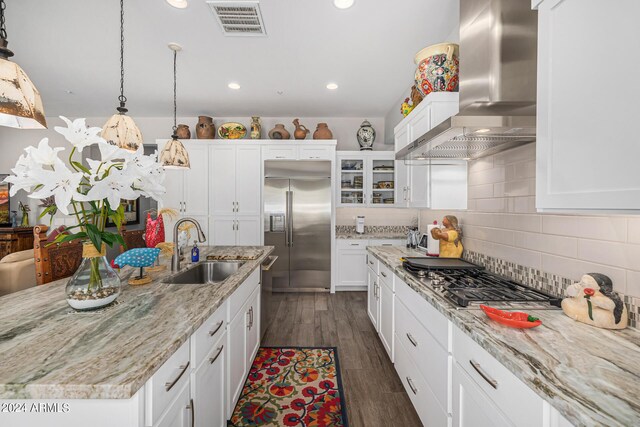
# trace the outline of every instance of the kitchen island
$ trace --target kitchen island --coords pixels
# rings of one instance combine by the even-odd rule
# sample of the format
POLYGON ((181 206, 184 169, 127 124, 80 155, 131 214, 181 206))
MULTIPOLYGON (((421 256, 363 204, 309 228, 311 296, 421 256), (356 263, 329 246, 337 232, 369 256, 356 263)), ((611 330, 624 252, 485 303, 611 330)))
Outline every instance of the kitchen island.
MULTIPOLYGON (((640 334, 637 330, 629 328, 619 331, 610 331, 591 327, 574 321, 566 316, 559 310, 529 310, 530 314, 541 319, 542 326, 532 329, 512 329, 492 321, 480 310, 470 310, 458 309, 437 292, 414 278, 404 270, 400 259, 404 256, 422 256, 416 252, 394 247, 369 247, 368 252, 391 271, 397 280, 395 287, 397 294, 400 282, 407 285, 416 297, 424 299, 451 323, 454 336, 456 328, 478 345, 512 373, 573 425, 594 425, 623 426, 640 425, 640 334)), ((457 353, 456 341, 448 334, 454 361, 457 353)), ((515 407, 532 403, 512 401, 509 405, 515 407)), ((498 390, 510 384, 495 384, 498 390)), ((396 304, 396 310, 403 306, 396 304)))
MULTIPOLYGON (((239 289, 250 276, 258 283, 260 266, 272 251, 273 247, 218 247, 201 247, 201 260, 210 255, 220 259, 240 259, 245 263, 233 274, 221 282, 210 284, 173 284, 162 282, 173 275, 165 259, 166 270, 150 274, 153 280, 151 284, 134 287, 127 284, 128 277, 137 270, 129 267, 121 271, 123 289, 116 303, 102 309, 90 312, 76 312, 67 305, 64 292, 67 279, 36 287, 0 298, 0 399, 61 399, 69 405, 73 414, 73 399, 129 399, 136 396, 158 369, 179 349, 183 347, 198 328, 239 289)), ((0 412, 0 425, 6 425, 2 421, 8 414, 0 412)), ((182 268, 190 268, 187 262, 182 268)))

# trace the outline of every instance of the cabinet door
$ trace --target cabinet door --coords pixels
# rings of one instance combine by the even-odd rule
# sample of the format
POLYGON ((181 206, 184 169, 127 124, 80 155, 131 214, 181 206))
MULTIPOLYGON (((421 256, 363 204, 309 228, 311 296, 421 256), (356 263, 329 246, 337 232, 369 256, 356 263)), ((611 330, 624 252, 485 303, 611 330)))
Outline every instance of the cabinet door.
POLYGON ((367 167, 367 182, 369 197, 368 201, 370 206, 394 206, 396 198, 396 184, 395 157, 393 153, 389 152, 380 153, 374 152, 368 160, 367 167))
POLYGON ((429 208, 430 206, 429 193, 429 166, 425 164, 419 164, 416 162, 408 167, 408 205, 412 207, 429 208))
POLYGON ((229 419, 241 392, 248 372, 247 360, 246 356, 247 352, 246 342, 248 321, 248 310, 245 306, 229 324, 227 342, 228 342, 227 351, 228 394, 229 400, 227 403, 227 419, 229 419))
POLYGON ((402 161, 397 161, 395 166, 396 170, 396 198, 395 207, 408 207, 408 202, 409 197, 408 188, 408 166, 402 161))
POLYGON ((630 95, 640 93, 640 80, 636 78, 620 80, 618 76, 603 75, 601 68, 594 65, 594 52, 606 52, 607 58, 621 58, 625 75, 636 76, 640 73, 640 51, 637 47, 637 18, 640 14, 640 3, 636 0, 621 0, 603 17, 603 10, 609 3, 601 0, 546 0, 538 6, 538 77, 537 81, 536 204, 537 209, 564 209, 568 210, 589 209, 613 210, 618 209, 640 209, 640 176, 637 165, 640 152, 635 130, 639 111, 636 96, 630 95), (615 90, 583 90, 594 85, 614 86, 623 81, 624 85, 615 90))
POLYGON ((247 303, 249 318, 247 328, 246 356, 246 362, 247 370, 249 370, 252 364, 260 343, 260 286, 254 292, 247 303))
POLYGON ((409 128, 406 123, 402 123, 396 127, 394 136, 395 144, 395 152, 397 152, 403 148, 411 142, 409 135, 409 128))
POLYGON ((410 142, 414 141, 430 130, 432 128, 431 121, 431 113, 432 107, 429 103, 425 108, 420 110, 418 114, 411 118, 409 122, 409 138, 410 142))
POLYGON ((236 155, 235 186, 236 192, 235 196, 237 216, 260 216, 261 212, 261 196, 262 182, 261 159, 261 151, 259 146, 238 146, 236 155))
POLYGON ((474 382, 458 364, 454 362, 453 371, 453 427, 508 427, 510 424, 496 406, 474 382))
MULTIPOLYGON (((367 284, 367 268, 366 264, 367 260, 367 254, 366 249, 338 249, 337 258, 337 269, 338 281, 337 286, 342 287, 359 287, 364 288, 367 284)), ((360 244, 354 241, 353 245, 358 245, 360 244)))
MULTIPOLYGON (((189 155, 191 168, 184 171, 184 204, 185 214, 189 216, 208 216, 208 197, 209 185, 208 176, 209 166, 208 151, 209 147, 206 145, 198 145, 194 143, 184 143, 189 155)), ((168 176, 165 182, 170 179, 168 176)))
POLYGON ((333 160, 335 157, 335 151, 334 147, 328 146, 299 146, 299 160, 333 160))
POLYGON ((176 209, 180 215, 173 220, 168 216, 164 216, 165 238, 166 242, 173 242, 173 236, 172 231, 175 223, 180 217, 184 216, 183 204, 184 198, 184 171, 178 170, 166 170, 166 176, 164 184, 166 191, 159 206, 161 208, 169 208, 176 209))
POLYGON ((240 246, 258 246, 262 244, 261 222, 259 216, 251 217, 244 217, 238 216, 236 222, 237 235, 236 244, 240 246))
POLYGON ((210 219, 211 245, 222 246, 236 245, 236 224, 237 224, 235 216, 225 216, 221 217, 214 217, 210 219))
POLYGON ((225 371, 226 355, 225 351, 226 339, 226 335, 224 335, 207 356, 205 360, 202 364, 192 375, 192 387, 193 405, 195 426, 207 426, 222 427, 226 425, 225 406, 225 371))
MULTIPOLYGON (((380 278, 380 285, 379 290, 380 294, 380 312, 379 317, 380 321, 379 328, 379 335, 384 347, 393 363, 394 358, 393 355, 394 319, 395 297, 390 286, 385 281, 380 278)), ((391 277, 390 280, 394 280, 391 277)))
POLYGON ((367 298, 368 306, 367 311, 370 319, 376 331, 380 330, 379 329, 378 322, 378 308, 379 304, 378 295, 378 277, 371 269, 367 268, 367 298))
POLYGON ((167 410, 160 420, 154 425, 157 427, 192 427, 190 418, 193 405, 190 399, 190 385, 188 382, 180 392, 176 399, 167 410))
POLYGON ((286 145, 268 145, 263 147, 262 154, 264 160, 298 160, 298 148, 296 145, 288 144, 286 145))
POLYGON ((232 146, 210 146, 209 159, 210 170, 209 181, 210 205, 209 214, 214 216, 223 215, 235 215, 236 189, 236 147, 232 146))
POLYGON ((366 195, 365 176, 366 160, 364 156, 358 155, 351 155, 347 156, 339 156, 337 162, 338 172, 337 174, 340 178, 340 189, 339 193, 338 206, 363 206, 368 202, 366 195))

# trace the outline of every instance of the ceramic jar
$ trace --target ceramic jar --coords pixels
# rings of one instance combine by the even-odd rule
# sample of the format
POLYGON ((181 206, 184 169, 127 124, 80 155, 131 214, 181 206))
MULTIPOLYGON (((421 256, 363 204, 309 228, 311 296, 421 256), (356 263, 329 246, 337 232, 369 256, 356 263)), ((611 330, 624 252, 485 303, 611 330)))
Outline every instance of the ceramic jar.
POLYGON ((297 140, 302 140, 306 138, 307 134, 311 133, 310 132, 305 126, 300 124, 298 119, 296 117, 296 119, 292 121, 295 127, 294 134, 294 138, 297 140))
POLYGON ((363 151, 372 150, 372 146, 375 140, 376 136, 375 130, 369 122, 366 120, 362 122, 362 123, 356 134, 358 142, 360 146, 360 150, 363 151))
POLYGON ((213 122, 213 118, 206 116, 198 116, 198 122, 196 126, 196 135, 198 139, 214 139, 215 135, 215 127, 213 122))
POLYGON ((253 139, 261 139, 261 131, 262 129, 261 124, 260 117, 256 116, 253 116, 251 122, 250 129, 250 138, 253 139))
POLYGON ((190 139, 191 137, 189 126, 184 124, 178 124, 176 132, 178 139, 190 139))
POLYGON ((290 133, 285 129, 284 124, 276 124, 274 128, 270 130, 268 134, 270 139, 290 139, 290 133))
POLYGON ((318 123, 315 131, 313 134, 313 139, 316 140, 324 140, 333 139, 333 135, 331 131, 328 127, 327 123, 318 123))
POLYGON ((420 92, 425 96, 432 92, 444 91, 453 92, 458 92, 459 76, 459 45, 452 43, 441 43, 426 48, 417 53, 414 60, 417 66, 415 77, 416 84, 420 92))

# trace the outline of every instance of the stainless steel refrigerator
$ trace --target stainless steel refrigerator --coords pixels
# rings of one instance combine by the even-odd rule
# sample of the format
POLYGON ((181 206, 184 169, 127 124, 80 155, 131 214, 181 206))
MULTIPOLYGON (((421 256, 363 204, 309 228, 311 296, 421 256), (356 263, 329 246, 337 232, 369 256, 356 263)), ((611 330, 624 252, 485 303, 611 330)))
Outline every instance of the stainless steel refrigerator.
POLYGON ((278 260, 263 277, 263 283, 272 288, 274 292, 293 291, 308 291, 329 290, 331 281, 331 161, 286 161, 274 160, 265 162, 264 217, 264 244, 274 246, 278 260))

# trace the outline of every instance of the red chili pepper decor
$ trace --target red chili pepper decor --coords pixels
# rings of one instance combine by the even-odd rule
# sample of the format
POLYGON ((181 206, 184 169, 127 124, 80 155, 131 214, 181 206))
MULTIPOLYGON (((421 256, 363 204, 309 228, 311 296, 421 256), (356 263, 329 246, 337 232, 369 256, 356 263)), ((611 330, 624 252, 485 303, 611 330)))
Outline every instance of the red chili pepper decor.
POLYGON ((526 313, 522 312, 508 312, 484 305, 480 305, 481 308, 489 318, 497 322, 510 327, 527 329, 536 327, 542 324, 541 320, 526 313))

